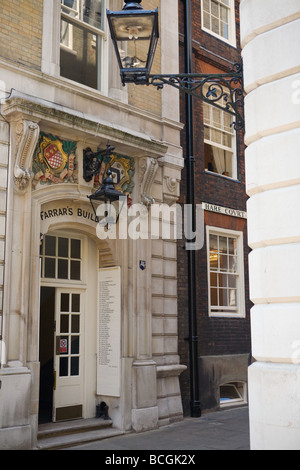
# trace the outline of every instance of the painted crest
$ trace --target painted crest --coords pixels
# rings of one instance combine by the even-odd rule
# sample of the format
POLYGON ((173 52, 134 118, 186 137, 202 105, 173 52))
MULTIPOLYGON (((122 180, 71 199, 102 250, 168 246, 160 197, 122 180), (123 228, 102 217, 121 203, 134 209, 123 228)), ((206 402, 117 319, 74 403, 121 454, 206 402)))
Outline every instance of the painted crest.
POLYGON ((106 172, 109 165, 112 174, 113 180, 116 185, 116 189, 128 195, 132 193, 134 186, 134 178, 135 170, 134 159, 130 157, 118 155, 113 153, 110 157, 109 161, 104 160, 99 170, 99 174, 95 176, 94 181, 94 186, 95 188, 99 187, 102 180, 103 176, 106 172))
POLYGON ((58 149, 58 147, 62 147, 62 143, 58 141, 57 141, 49 143, 45 148, 43 154, 40 154, 40 158, 44 158, 46 160, 46 164, 49 168, 51 170, 55 172, 58 171, 62 170, 66 163, 68 159, 68 157, 63 151, 58 149))
POLYGON ((56 184, 66 182, 77 182, 77 177, 76 148, 77 147, 76 142, 62 140, 58 137, 51 134, 48 135, 42 132, 39 141, 33 160, 32 168, 34 173, 34 178, 33 183, 35 187, 38 183, 45 184, 56 184))
POLYGON ((62 149, 62 142, 57 140, 56 141, 52 141, 47 138, 41 143, 41 151, 39 155, 40 162, 44 161, 48 168, 53 174, 58 173, 63 170, 68 160, 68 156, 62 149))

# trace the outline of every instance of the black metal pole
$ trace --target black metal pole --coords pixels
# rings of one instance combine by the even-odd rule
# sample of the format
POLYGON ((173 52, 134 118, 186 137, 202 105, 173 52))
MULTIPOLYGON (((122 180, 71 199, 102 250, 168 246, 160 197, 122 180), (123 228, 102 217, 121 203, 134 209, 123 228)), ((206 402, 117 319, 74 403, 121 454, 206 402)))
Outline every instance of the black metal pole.
MULTIPOLYGON (((188 250, 188 280, 189 302, 189 344, 190 366, 190 383, 191 417, 201 417, 201 412, 199 394, 198 346, 197 318, 196 297, 196 277, 195 250, 188 250)), ((186 158, 185 160, 187 172, 187 203, 192 205, 192 222, 193 232, 195 232, 195 204, 194 181, 194 152, 193 113, 193 97, 187 93, 186 98, 186 158)), ((185 14, 185 61, 186 73, 193 74, 192 39, 192 0, 184 0, 185 14)), ((192 242, 195 240, 189 240, 192 242)))

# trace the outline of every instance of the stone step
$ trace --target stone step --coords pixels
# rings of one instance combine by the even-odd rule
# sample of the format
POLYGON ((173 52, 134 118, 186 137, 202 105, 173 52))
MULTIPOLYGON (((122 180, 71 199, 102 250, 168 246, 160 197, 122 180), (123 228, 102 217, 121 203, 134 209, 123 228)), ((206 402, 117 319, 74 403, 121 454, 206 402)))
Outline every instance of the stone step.
POLYGON ((81 420, 58 423, 50 423, 39 425, 37 449, 40 450, 50 450, 66 448, 72 446, 95 441, 125 434, 121 431, 112 427, 112 423, 110 420, 96 419, 81 420))

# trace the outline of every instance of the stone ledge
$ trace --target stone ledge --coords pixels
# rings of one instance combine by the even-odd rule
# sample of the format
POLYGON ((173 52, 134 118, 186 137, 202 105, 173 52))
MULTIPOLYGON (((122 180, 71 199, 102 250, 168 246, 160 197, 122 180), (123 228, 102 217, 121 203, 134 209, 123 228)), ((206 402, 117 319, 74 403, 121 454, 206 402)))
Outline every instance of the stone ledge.
POLYGON ((178 364, 173 364, 175 365, 165 365, 157 366, 157 377, 160 378, 167 377, 178 376, 184 371, 187 369, 187 366, 178 364))

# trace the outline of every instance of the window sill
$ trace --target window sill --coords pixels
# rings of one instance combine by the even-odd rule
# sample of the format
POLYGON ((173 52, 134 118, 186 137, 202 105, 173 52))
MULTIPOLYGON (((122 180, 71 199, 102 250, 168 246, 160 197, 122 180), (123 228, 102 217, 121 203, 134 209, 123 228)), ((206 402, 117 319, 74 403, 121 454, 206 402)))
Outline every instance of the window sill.
POLYGON ((209 313, 209 318, 219 318, 236 319, 245 319, 246 317, 246 315, 245 314, 235 313, 237 314, 231 313, 209 313))
POLYGON ((243 399, 234 399, 222 400, 221 398, 220 403, 220 407, 223 408, 237 406, 247 405, 247 402, 243 399))
POLYGON ((205 169, 205 174, 207 174, 213 176, 222 178, 228 180, 232 182, 241 184, 241 181, 239 179, 224 175, 214 172, 210 171, 205 169))
POLYGON ((230 40, 223 37, 204 27, 202 27, 202 30, 206 33, 223 42, 229 46, 235 48, 233 49, 237 49, 237 47, 236 40, 230 40))

